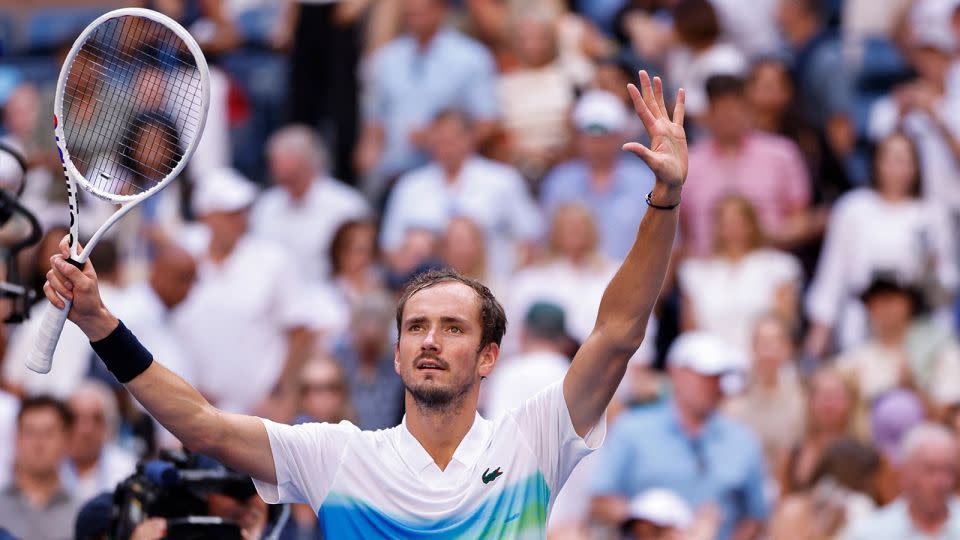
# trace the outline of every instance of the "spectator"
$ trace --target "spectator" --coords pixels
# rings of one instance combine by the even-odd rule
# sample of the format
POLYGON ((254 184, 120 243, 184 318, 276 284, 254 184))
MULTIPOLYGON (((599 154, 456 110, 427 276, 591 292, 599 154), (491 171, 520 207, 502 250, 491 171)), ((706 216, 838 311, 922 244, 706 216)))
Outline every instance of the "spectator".
MULTIPOLYGON (((876 101, 871 108, 867 131, 870 138, 878 142, 900 129, 917 144, 924 199, 944 206, 956 217, 960 215, 960 122, 960 117, 957 113, 957 89, 949 88, 951 69, 955 66, 954 55, 957 49, 955 37, 930 25, 945 26, 944 20, 934 20, 922 27, 915 21, 907 44, 910 63, 920 76, 916 79, 899 85, 888 95, 876 101)), ((915 11, 924 4, 918 1, 915 11)))
POLYGON ((745 391, 741 394, 730 398, 724 405, 723 411, 732 418, 751 428, 759 438, 764 448, 765 459, 773 478, 785 465, 790 451, 802 441, 805 422, 806 396, 793 363, 795 351, 789 327, 782 318, 772 314, 767 314, 759 318, 754 326, 752 344, 752 367, 750 381, 745 391))
POLYGON ((392 261, 391 266, 397 267, 396 260, 408 231, 420 228, 441 234, 453 216, 467 216, 481 226, 487 239, 488 271, 494 275, 505 275, 529 258, 534 242, 542 236, 543 226, 539 212, 528 192, 524 181, 514 168, 476 155, 475 125, 466 112, 451 109, 440 112, 431 125, 428 137, 433 162, 401 177, 390 195, 383 217, 380 245, 392 261))
POLYGON ((743 76, 747 69, 747 61, 743 54, 733 45, 721 42, 721 29, 717 14, 712 3, 708 0, 680 0, 673 9, 674 32, 679 43, 666 54, 666 76, 670 86, 677 88, 684 88, 686 112, 693 119, 698 119, 708 110, 708 100, 705 87, 708 79, 714 75, 724 75, 743 76))
MULTIPOLYGON (((508 285, 504 305, 509 320, 522 320, 531 306, 539 301, 547 301, 562 307, 566 318, 568 334, 580 344, 592 330, 605 285, 612 277, 617 267, 600 252, 596 226, 588 210, 577 204, 564 204, 557 208, 553 214, 546 260, 514 274, 508 285)), ((516 350, 519 334, 508 329, 503 348, 509 353, 512 347, 516 350)))
POLYGON ((910 538, 953 538, 960 535, 960 503, 954 493, 957 484, 958 462, 958 448, 955 435, 943 427, 935 424, 925 423, 912 429, 903 442, 904 467, 901 475, 903 490, 903 496, 879 511, 852 524, 844 540, 898 540, 910 538))
POLYGON ((528 178, 538 182, 547 170, 560 159, 569 142, 567 118, 574 101, 574 85, 559 65, 555 22, 546 12, 536 11, 517 14, 511 25, 510 40, 520 65, 504 74, 498 82, 498 94, 503 111, 503 122, 510 161, 528 178))
POLYGON ((254 186, 233 170, 219 170, 207 176, 194 193, 194 209, 208 232, 208 242, 197 251, 198 279, 188 299, 177 311, 173 323, 178 339, 196 367, 198 387, 223 410, 239 412, 258 410, 263 414, 285 415, 279 411, 289 404, 292 383, 312 340, 309 330, 316 315, 307 309, 317 310, 323 307, 305 306, 300 297, 300 280, 295 267, 282 249, 247 233, 247 215, 256 194, 254 186))
POLYGON ((47 396, 24 399, 17 417, 17 428, 16 457, 13 481, 0 491, 0 522, 15 537, 33 540, 65 540, 70 538, 74 520, 82 502, 64 485, 60 476, 60 467, 67 455, 69 434, 73 423, 72 413, 63 403, 47 396))
POLYGON ((870 405, 869 418, 871 434, 876 448, 881 452, 886 462, 895 469, 900 467, 903 463, 902 446, 903 439, 913 427, 924 422, 926 415, 924 403, 916 393, 905 389, 893 389, 875 398, 870 405))
POLYGON ((704 333, 690 333, 679 336, 668 352, 668 363, 674 394, 669 403, 656 408, 623 413, 612 428, 609 439, 601 451, 593 486, 592 515, 598 520, 611 525, 623 524, 629 514, 628 499, 648 489, 658 487, 673 490, 695 510, 712 503, 719 507, 721 519, 716 538, 723 540, 734 538, 757 538, 768 513, 764 492, 765 468, 760 444, 749 430, 715 412, 722 398, 720 380, 722 375, 739 367, 733 351, 717 338, 704 333))
POLYGON ((612 260, 623 260, 632 244, 637 230, 646 208, 645 197, 653 185, 654 177, 646 165, 621 151, 628 122, 627 109, 615 95, 599 90, 591 90, 581 97, 573 111, 572 118, 576 133, 577 157, 554 168, 544 180, 541 192, 541 204, 546 214, 553 216, 561 205, 574 202, 586 205, 600 229, 599 241, 603 253, 612 260))
POLYGON ((692 258, 681 262, 678 268, 679 285, 683 301, 683 325, 685 330, 701 329, 717 335, 745 354, 749 349, 756 319, 766 312, 773 312, 792 328, 798 323, 799 291, 802 276, 799 263, 792 255, 776 250, 763 247, 764 237, 755 209, 749 200, 739 195, 732 195, 720 200, 714 210, 714 241, 712 257, 701 259, 692 258))
POLYGON ((294 422, 323 422, 338 423, 345 420, 352 421, 355 415, 350 394, 349 387, 344 370, 334 359, 326 357, 317 357, 305 363, 301 372, 299 380, 300 395, 298 408, 299 414, 294 422))
POLYGON ((384 289, 382 271, 378 266, 378 254, 376 238, 376 225, 368 218, 346 220, 334 231, 329 250, 329 261, 333 286, 337 289, 338 295, 344 299, 348 305, 352 305, 364 295, 384 289))
POLYGON ((442 262, 468 277, 481 281, 495 293, 501 290, 504 286, 504 280, 509 276, 493 276, 488 269, 485 238, 483 230, 471 219, 467 217, 456 217, 451 219, 440 242, 439 252, 442 262))
POLYGON ((770 540, 831 540, 843 538, 847 529, 851 523, 873 512, 875 508, 876 481, 881 467, 881 458, 874 449, 851 438, 841 438, 827 448, 812 477, 810 486, 800 492, 787 496, 779 505, 770 523, 770 540))
MULTIPOLYGON (((33 396, 47 394, 62 400, 67 399, 89 370, 92 353, 89 349, 89 342, 75 324, 65 324, 53 357, 51 372, 44 374, 35 373, 26 367, 24 360, 31 353, 48 305, 43 302, 37 302, 30 308, 28 320, 12 329, 4 351, 3 378, 6 385, 17 392, 33 396)), ((56 224, 48 227, 39 244, 34 249, 34 256, 27 271, 21 274, 25 276, 30 287, 42 298, 42 285, 50 268, 50 258, 59 251, 58 243, 70 232, 66 226, 56 224)), ((112 304, 111 298, 104 298, 105 303, 112 304)))
POLYGON ((867 326, 864 308, 855 296, 866 288, 877 270, 897 273, 900 279, 926 283, 952 291, 960 280, 955 262, 952 230, 942 209, 920 199, 921 179, 915 146, 904 134, 894 133, 879 143, 874 156, 873 187, 853 190, 842 197, 832 210, 823 251, 805 301, 807 313, 812 322, 805 344, 805 352, 814 357, 822 357, 832 349, 831 340, 844 350, 863 340, 867 326))
POLYGON ((749 200, 756 209, 762 229, 773 247, 789 248, 805 240, 810 235, 810 179, 798 148, 789 140, 752 129, 744 84, 740 78, 718 74, 707 81, 708 106, 704 121, 712 137, 694 144, 690 150, 690 160, 687 184, 690 188, 681 207, 681 227, 686 253, 695 256, 708 255, 712 243, 710 217, 719 200, 733 192, 749 200))
POLYGON ((394 371, 394 351, 390 344, 394 342, 391 331, 394 303, 388 295, 377 292, 362 296, 354 306, 348 336, 334 347, 334 355, 343 367, 356 413, 355 424, 366 430, 384 429, 399 424, 403 414, 404 386, 394 371))
POLYGON ((528 399, 550 384, 563 379, 570 364, 568 352, 571 348, 571 341, 566 332, 566 321, 563 309, 557 305, 538 301, 527 311, 521 337, 520 354, 512 358, 506 358, 488 382, 485 412, 488 418, 497 419, 507 412, 520 406, 528 399))
POLYGON ((323 132, 333 134, 331 166, 335 177, 351 182, 355 181, 352 160, 358 135, 360 86, 357 74, 361 55, 364 18, 370 11, 372 0, 355 0, 333 3, 320 3, 303 0, 294 2, 286 2, 279 26, 274 36, 274 45, 283 49, 290 47, 289 90, 289 103, 290 117, 293 122, 319 127, 323 132))
POLYGON ((425 129, 441 110, 460 107, 476 120, 475 136, 478 142, 484 142, 492 132, 498 114, 495 90, 495 67, 491 54, 478 43, 445 26, 448 10, 448 0, 403 0, 402 5, 406 34, 393 40, 368 58, 363 68, 366 89, 364 123, 355 158, 357 173, 368 177, 368 193, 375 196, 382 193, 388 181, 426 162, 422 149, 427 142, 425 129))
POLYGON ((923 305, 922 292, 894 275, 879 273, 860 297, 867 312, 870 334, 864 342, 842 353, 837 359, 837 366, 852 380, 858 383, 862 401, 872 404, 881 394, 898 387, 916 387, 936 403, 944 405, 957 397, 956 378, 960 371, 960 358, 957 354, 955 343, 938 343, 917 331, 915 322, 923 305), (926 343, 921 348, 916 345, 920 340, 926 343))
POLYGON ((806 416, 806 427, 803 439, 789 454, 779 483, 781 493, 791 493, 810 485, 817 466, 827 448, 834 442, 844 437, 855 437, 858 433, 856 417, 858 398, 855 385, 834 368, 824 367, 817 370, 811 377, 809 381, 806 416))
POLYGON ((131 453, 119 447, 115 441, 120 420, 117 399, 112 390, 100 381, 85 380, 70 397, 68 405, 74 418, 74 422, 69 449, 69 460, 65 467, 64 482, 76 497, 85 502, 101 492, 114 490, 116 486, 136 470, 136 457, 131 453))
POLYGON ((849 125, 848 115, 852 105, 852 78, 843 58, 841 41, 824 23, 824 0, 779 0, 776 16, 777 22, 792 57, 792 76, 796 82, 801 112, 819 131, 828 133, 828 140, 832 139, 830 133, 840 133, 842 125, 849 125))
POLYGON ((370 208, 358 192, 339 181, 324 174, 325 154, 322 143, 314 131, 304 125, 293 125, 280 129, 266 142, 270 173, 275 186, 265 191, 255 205, 250 216, 252 233, 287 249, 296 255, 305 279, 313 281, 328 278, 327 254, 334 233, 344 221, 369 216, 370 208))
POLYGON ((694 515, 687 503, 673 492, 665 489, 653 488, 638 495, 630 501, 628 519, 624 525, 624 529, 632 540, 680 540, 685 538, 684 532, 694 523, 694 515))
POLYGON ((744 5, 737 0, 710 0, 716 11, 725 40, 731 43, 747 57, 752 58, 776 53, 781 44, 781 37, 776 26, 776 15, 778 0, 758 0, 751 3, 749 9, 744 9, 744 5))

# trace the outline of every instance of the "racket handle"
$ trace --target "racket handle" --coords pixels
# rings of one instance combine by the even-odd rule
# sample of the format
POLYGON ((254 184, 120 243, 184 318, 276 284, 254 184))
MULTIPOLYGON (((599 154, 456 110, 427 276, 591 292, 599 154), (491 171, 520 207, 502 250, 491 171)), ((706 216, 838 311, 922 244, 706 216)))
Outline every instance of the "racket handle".
POLYGON ((35 372, 42 374, 48 373, 52 367, 53 355, 55 351, 72 303, 70 300, 63 299, 65 306, 61 311, 51 304, 47 307, 32 351, 26 361, 26 367, 35 372))

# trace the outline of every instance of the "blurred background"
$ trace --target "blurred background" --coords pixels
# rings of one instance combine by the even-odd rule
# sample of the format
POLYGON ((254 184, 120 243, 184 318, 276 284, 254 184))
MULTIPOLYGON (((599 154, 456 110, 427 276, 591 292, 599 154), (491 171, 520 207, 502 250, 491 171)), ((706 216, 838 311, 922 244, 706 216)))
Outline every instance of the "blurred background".
MULTIPOLYGON (((0 525, 19 538, 70 538, 80 506, 133 474, 137 461, 179 444, 151 420, 106 370, 77 328, 67 323, 50 375, 38 376, 23 367, 45 303, 41 289, 51 256, 67 230, 66 192, 52 134, 53 97, 61 62, 82 28, 113 7, 138 6, 159 10, 183 24, 201 44, 211 68, 211 107, 201 144, 181 179, 121 222, 92 254, 106 303, 160 359, 221 408, 289 422, 350 420, 366 430, 395 426, 403 415, 403 388, 392 367, 396 297, 407 278, 430 267, 449 266, 488 285, 504 305, 510 322, 496 373, 484 384, 481 413, 495 418, 563 375, 578 344, 590 333, 604 287, 631 246, 655 178, 640 160, 619 147, 646 137, 625 90, 643 68, 663 78, 670 109, 678 88, 685 88, 690 164, 671 269, 649 330, 608 413, 609 432, 603 448, 579 465, 552 509, 550 538, 960 538, 957 431, 960 427, 960 264, 960 0, 157 0, 153 1, 37 0, 0 4, 0 186, 37 218, 42 239, 23 250, 12 224, 0 231, 13 302, 0 341, 0 525)), ((245 495, 228 514, 259 538, 265 504, 245 495)), ((285 532, 290 538, 318 538, 316 515, 296 506, 285 532)), ((81 226, 89 236, 113 209, 81 193, 81 226)))

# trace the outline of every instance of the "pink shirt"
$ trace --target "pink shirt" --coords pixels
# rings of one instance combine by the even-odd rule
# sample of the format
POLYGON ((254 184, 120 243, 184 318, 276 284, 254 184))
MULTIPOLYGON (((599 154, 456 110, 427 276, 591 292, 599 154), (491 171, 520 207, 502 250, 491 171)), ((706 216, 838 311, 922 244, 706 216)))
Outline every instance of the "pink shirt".
POLYGON ((680 207, 684 228, 684 242, 692 256, 704 256, 711 253, 713 240, 714 208, 717 202, 729 194, 738 194, 750 200, 756 208, 761 225, 765 231, 777 231, 789 213, 810 204, 811 192, 811 181, 799 150, 793 142, 783 137, 753 131, 746 137, 740 152, 721 155, 711 139, 696 143, 690 150, 688 178, 684 186, 683 203, 680 207))

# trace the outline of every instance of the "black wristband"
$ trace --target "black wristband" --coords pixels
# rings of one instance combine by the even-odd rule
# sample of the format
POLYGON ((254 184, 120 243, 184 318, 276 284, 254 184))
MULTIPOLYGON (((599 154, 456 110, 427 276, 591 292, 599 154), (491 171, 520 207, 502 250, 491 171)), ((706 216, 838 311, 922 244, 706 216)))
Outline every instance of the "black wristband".
POLYGON ((107 337, 95 342, 91 342, 91 346, 112 374, 122 383, 127 383, 145 371, 154 362, 151 354, 124 325, 121 320, 118 325, 107 337))
POLYGON ((652 202, 652 191, 647 194, 646 198, 646 202, 650 207, 661 210, 672 210, 678 207, 680 203, 679 200, 676 204, 667 206, 665 205, 659 205, 652 202))

